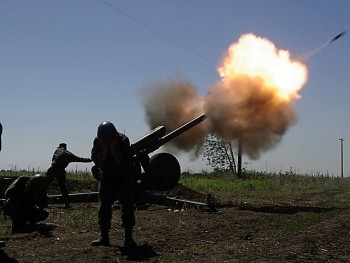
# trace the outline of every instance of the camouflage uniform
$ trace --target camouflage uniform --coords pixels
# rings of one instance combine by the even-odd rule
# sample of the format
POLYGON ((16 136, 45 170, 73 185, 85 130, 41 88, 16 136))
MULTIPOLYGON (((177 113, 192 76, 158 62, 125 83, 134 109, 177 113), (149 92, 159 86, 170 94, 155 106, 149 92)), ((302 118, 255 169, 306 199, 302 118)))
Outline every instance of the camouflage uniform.
POLYGON ((11 218, 12 224, 12 233, 20 232, 24 231, 28 223, 33 224, 45 220, 48 216, 48 212, 44 208, 46 201, 46 183, 45 176, 41 175, 36 175, 31 177, 23 176, 16 179, 7 189, 5 193, 5 201, 3 209, 5 214, 11 218))
POLYGON ((72 162, 91 162, 91 159, 87 158, 79 157, 75 155, 66 149, 66 144, 62 143, 57 147, 54 153, 52 159, 51 167, 47 170, 46 174, 47 178, 47 187, 53 180, 56 176, 58 182, 61 193, 66 206, 69 207, 68 192, 66 180, 66 173, 65 168, 72 162))
MULTIPOLYGON (((119 200, 122 208, 121 212, 122 226, 125 228, 126 242, 128 237, 132 239, 131 235, 132 229, 135 224, 135 220, 133 202, 133 184, 130 142, 128 137, 118 132, 115 139, 116 143, 109 147, 105 147, 100 143, 98 138, 94 139, 91 157, 95 165, 92 169, 94 176, 99 179, 99 189, 100 205, 98 213, 98 223, 101 230, 101 238, 105 237, 108 240, 107 245, 109 244, 108 232, 111 226, 112 212, 112 206, 115 200, 119 200)), ((95 245, 100 245, 97 241, 95 245)))

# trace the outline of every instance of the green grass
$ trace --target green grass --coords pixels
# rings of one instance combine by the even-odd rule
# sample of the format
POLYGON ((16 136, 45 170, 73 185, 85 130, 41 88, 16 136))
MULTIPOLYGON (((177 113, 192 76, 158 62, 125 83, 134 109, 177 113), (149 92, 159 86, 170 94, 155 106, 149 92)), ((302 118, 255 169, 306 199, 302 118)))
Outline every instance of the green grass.
MULTIPOLYGON (((228 201, 239 204, 244 202, 259 203, 278 203, 282 202, 287 203, 312 203, 315 205, 321 205, 339 207, 348 207, 348 198, 342 192, 350 192, 350 178, 339 178, 320 175, 316 176, 310 176, 298 175, 290 172, 282 173, 267 173, 255 171, 245 171, 244 175, 246 179, 238 179, 234 178, 228 174, 207 173, 203 174, 182 174, 180 183, 191 188, 204 193, 209 193, 213 195, 215 199, 225 202, 228 201), (326 191, 331 197, 323 195, 326 191)), ((80 171, 76 170, 71 170, 67 172, 67 180, 90 181, 95 181, 89 170, 80 171)), ((26 175, 32 175, 45 172, 30 170, 17 170, 15 166, 12 170, 0 170, 0 177, 6 177, 26 175)))
POLYGON ((347 254, 341 257, 344 261, 345 262, 350 262, 350 255, 347 254))
MULTIPOLYGON (((246 179, 237 179, 224 174, 203 174, 199 175, 185 174, 181 177, 180 183, 195 190, 205 193, 209 193, 221 202, 230 202, 234 204, 251 203, 256 205, 279 204, 290 206, 315 206, 336 208, 334 210, 320 213, 306 212, 294 214, 282 214, 272 218, 267 222, 271 237, 263 239, 254 239, 249 246, 235 247, 236 233, 227 233, 227 239, 213 244, 209 244, 198 241, 194 242, 189 246, 181 250, 169 251, 168 255, 163 255, 164 262, 185 262, 189 259, 189 255, 195 255, 204 251, 210 251, 214 253, 207 253, 215 255, 215 250, 225 246, 228 254, 235 254, 236 259, 248 260, 263 251, 268 247, 275 245, 276 240, 281 240, 294 235, 299 231, 331 217, 344 208, 350 208, 348 192, 350 192, 350 178, 339 178, 324 176, 307 176, 288 173, 269 174, 252 171, 246 174, 246 179)), ((62 226, 68 233, 82 231, 92 232, 96 230, 97 208, 88 204, 81 209, 69 211, 69 215, 60 209, 50 211, 53 223, 59 224, 65 222, 62 226)), ((88 181, 95 180, 88 171, 69 171, 67 178, 75 180, 88 181)), ((11 228, 11 222, 0 216, 0 237, 8 236, 11 228)), ((30 175, 38 173, 34 171, 12 171, 0 171, 0 176, 17 176, 25 174, 30 175)), ((344 260, 350 262, 350 255, 344 255, 344 260)))
POLYGON ((69 211, 69 218, 66 213, 59 209, 55 210, 51 210, 51 214, 52 222, 55 223, 60 224, 61 221, 66 223, 60 227, 66 228, 67 232, 74 231, 72 232, 81 231, 91 231, 96 229, 97 213, 97 207, 90 204, 86 204, 82 209, 69 211))
POLYGON ((315 205, 334 206, 339 208, 348 207, 348 199, 344 192, 350 192, 350 178, 320 177, 314 177, 298 175, 282 174, 254 174, 247 179, 238 179, 230 177, 226 175, 216 176, 199 176, 185 175, 181 178, 180 183, 191 188, 204 193, 210 193, 219 200, 230 201, 236 203, 250 202, 255 203, 305 203, 303 204, 312 203, 315 205))
MULTIPOLYGON (((36 174, 43 174, 47 171, 29 170, 23 170, 11 169, 9 170, 0 170, 0 177, 11 177, 28 176, 32 176, 36 174)), ((89 181, 93 181, 95 180, 90 171, 86 169, 87 170, 68 170, 67 173, 67 178, 72 180, 89 181)))

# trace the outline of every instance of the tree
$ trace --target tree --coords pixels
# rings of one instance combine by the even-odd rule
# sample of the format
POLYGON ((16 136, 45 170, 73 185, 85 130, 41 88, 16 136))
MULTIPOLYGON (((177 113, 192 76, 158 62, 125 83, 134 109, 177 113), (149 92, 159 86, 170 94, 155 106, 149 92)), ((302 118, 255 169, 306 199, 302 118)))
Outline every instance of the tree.
POLYGON ((237 173, 237 169, 235 153, 232 142, 218 137, 215 135, 209 134, 202 146, 197 150, 197 156, 201 154, 206 161, 207 161, 208 165, 216 171, 230 171, 234 176, 240 175, 237 173))

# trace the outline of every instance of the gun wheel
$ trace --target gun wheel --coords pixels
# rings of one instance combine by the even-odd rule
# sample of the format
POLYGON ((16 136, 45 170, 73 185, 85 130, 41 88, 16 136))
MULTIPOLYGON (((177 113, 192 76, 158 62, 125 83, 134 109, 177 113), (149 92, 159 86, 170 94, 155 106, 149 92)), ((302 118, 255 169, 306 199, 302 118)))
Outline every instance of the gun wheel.
POLYGON ((173 188, 177 185, 180 178, 181 172, 180 164, 176 158, 172 154, 168 153, 158 153, 151 157, 149 164, 149 172, 147 176, 149 181, 151 185, 153 185, 154 189, 161 191, 167 191, 173 188))

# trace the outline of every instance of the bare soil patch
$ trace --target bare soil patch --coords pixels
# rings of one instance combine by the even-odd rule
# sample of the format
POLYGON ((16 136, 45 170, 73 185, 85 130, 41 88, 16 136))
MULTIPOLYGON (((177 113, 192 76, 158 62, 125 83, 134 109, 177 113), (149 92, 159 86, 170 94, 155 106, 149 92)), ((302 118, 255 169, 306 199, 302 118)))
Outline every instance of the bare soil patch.
MULTIPOLYGON (((185 209, 172 209, 163 206, 153 205, 144 210, 136 210, 137 221, 134 236, 139 246, 134 250, 129 252, 123 249, 123 231, 120 226, 120 213, 118 209, 114 211, 112 227, 110 234, 111 240, 111 247, 92 247, 90 242, 99 236, 99 231, 97 227, 97 215, 98 203, 75 203, 70 210, 63 209, 63 205, 53 204, 49 206, 50 215, 47 221, 58 225, 54 230, 44 232, 36 231, 31 233, 11 235, 7 233, 1 237, 7 243, 5 248, 0 249, 0 262, 147 262, 332 262, 350 262, 350 210, 325 207, 301 206, 297 204, 279 204, 263 205, 243 204, 239 206, 227 205, 218 207, 219 213, 207 213, 193 208, 185 209)), ((184 198, 202 202, 206 202, 206 195, 181 186, 166 194, 171 195, 180 195, 184 198)), ((333 194, 324 192, 325 198, 333 194)), ((2 226, 9 229, 9 222, 2 226)), ((97 190, 92 186, 92 191, 97 190)))

